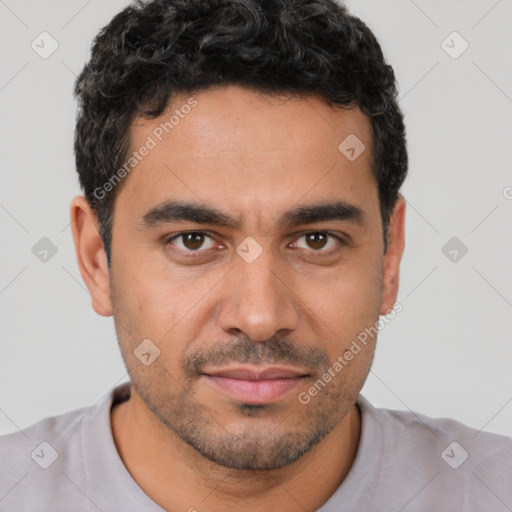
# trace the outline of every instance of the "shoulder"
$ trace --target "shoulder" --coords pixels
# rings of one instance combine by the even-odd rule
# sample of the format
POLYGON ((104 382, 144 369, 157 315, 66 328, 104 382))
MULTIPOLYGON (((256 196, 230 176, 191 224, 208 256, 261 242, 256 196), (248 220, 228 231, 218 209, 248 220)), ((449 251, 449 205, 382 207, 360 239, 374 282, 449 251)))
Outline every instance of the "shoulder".
POLYGON ((51 445, 46 452, 45 446, 50 445, 50 439, 55 443, 61 440, 68 440, 73 438, 73 434, 80 425, 81 421, 85 418, 90 408, 82 408, 64 414, 43 419, 29 427, 10 434, 0 436, 0 456, 4 461, 8 461, 8 468, 28 466, 35 461, 39 466, 47 464, 48 460, 44 462, 36 459, 43 459, 47 454, 52 452, 51 445))
POLYGON ((512 505, 512 490, 510 484, 512 480, 512 438, 475 429, 455 420, 446 418, 433 418, 414 411, 400 411, 374 407, 363 397, 359 397, 358 403, 362 412, 363 424, 362 436, 372 437, 374 441, 361 440, 379 452, 383 480, 391 486, 404 482, 412 489, 424 489, 414 500, 417 504, 432 502, 449 503, 467 510, 474 510, 493 503, 500 505, 499 500, 512 505))
POLYGON ((0 458, 3 468, 3 475, 0 481, 0 497, 2 497, 2 510, 36 510, 35 505, 37 499, 44 498, 45 490, 55 489, 55 482, 60 480, 64 477, 62 470, 69 465, 71 459, 75 467, 79 464, 81 459, 79 434, 81 422, 88 412, 88 408, 74 410, 65 414, 44 419, 29 427, 11 434, 0 436, 0 458))
POLYGON ((424 449, 427 460, 432 456, 439 457, 450 465, 462 464, 468 461, 470 465, 474 467, 495 460, 509 460, 512 453, 512 438, 506 436, 475 429, 455 420, 447 418, 435 418, 413 411, 405 411, 377 408, 370 404, 364 397, 360 397, 358 403, 367 421, 373 423, 375 428, 379 429, 387 443, 393 444, 398 443, 400 452, 418 452, 424 449))
MULTIPOLYGON (((25 429, 9 434, 0 436, 0 459, 2 466, 2 477, 0 481, 0 510, 22 512, 28 511, 32 512, 47 510, 59 511, 65 510, 70 498, 76 495, 81 496, 86 480, 83 447, 84 428, 88 431, 93 430, 100 438, 107 421, 108 408, 112 398, 111 393, 102 403, 92 407, 80 408, 64 414, 46 418, 25 429)), ((84 511, 89 510, 90 504, 86 502, 80 505, 84 511)))

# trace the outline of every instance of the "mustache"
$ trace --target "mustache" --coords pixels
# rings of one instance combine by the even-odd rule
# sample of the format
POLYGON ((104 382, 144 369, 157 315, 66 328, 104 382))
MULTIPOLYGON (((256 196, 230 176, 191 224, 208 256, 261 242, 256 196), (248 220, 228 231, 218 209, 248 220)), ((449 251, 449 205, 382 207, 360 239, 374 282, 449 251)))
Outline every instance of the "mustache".
POLYGON ((275 336, 262 342, 255 342, 247 337, 242 337, 233 342, 221 343, 214 345, 207 350, 203 349, 198 349, 185 356, 181 364, 184 374, 190 378, 197 377, 205 366, 226 366, 233 362, 242 363, 248 363, 257 365, 266 363, 271 364, 285 363, 310 369, 312 373, 321 373, 331 366, 330 360, 325 352, 318 349, 298 344, 292 339, 279 336, 275 336))

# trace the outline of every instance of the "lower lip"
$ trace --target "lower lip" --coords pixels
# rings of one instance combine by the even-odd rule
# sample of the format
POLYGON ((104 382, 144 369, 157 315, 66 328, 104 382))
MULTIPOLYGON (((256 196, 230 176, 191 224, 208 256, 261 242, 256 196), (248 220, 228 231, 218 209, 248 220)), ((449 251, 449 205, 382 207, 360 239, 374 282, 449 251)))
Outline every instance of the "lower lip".
POLYGON ((240 402, 251 404, 261 404, 273 402, 283 397, 284 395, 304 381, 304 378, 283 378, 264 380, 246 380, 215 376, 206 375, 207 379, 214 385, 222 390, 231 397, 240 402))

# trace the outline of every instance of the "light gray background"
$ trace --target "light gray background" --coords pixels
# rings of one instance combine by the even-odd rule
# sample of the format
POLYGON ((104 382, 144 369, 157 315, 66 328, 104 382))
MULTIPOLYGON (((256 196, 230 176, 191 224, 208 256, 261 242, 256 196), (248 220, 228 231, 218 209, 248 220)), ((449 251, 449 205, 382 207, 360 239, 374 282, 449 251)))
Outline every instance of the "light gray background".
MULTIPOLYGON (((418 411, 436 417, 451 417, 479 429, 512 435, 512 242, 511 229, 512 187, 511 161, 512 51, 512 1, 352 0, 346 4, 373 29, 397 75, 408 134, 411 172, 402 190, 408 202, 405 252, 402 265, 399 300, 405 309, 381 332, 373 370, 362 393, 377 406, 418 411), (467 52, 452 60, 440 43, 455 30, 470 44, 467 52), (454 263, 443 254, 442 248, 454 235, 468 247, 467 254, 454 263)), ((76 266, 69 222, 69 201, 79 191, 72 152, 75 106, 72 96, 73 81, 86 61, 93 36, 128 2, 118 0, 0 1, 0 142, 1 146, 0 209, 1 240, 0 263, 1 352, 0 365, 0 434, 23 428, 44 417, 97 403, 116 383, 128 379, 118 349, 112 320, 95 315, 76 266), (31 43, 42 31, 48 31, 60 47, 45 60, 32 50, 31 43), (45 235, 59 248, 57 254, 44 264, 30 250, 45 235)))

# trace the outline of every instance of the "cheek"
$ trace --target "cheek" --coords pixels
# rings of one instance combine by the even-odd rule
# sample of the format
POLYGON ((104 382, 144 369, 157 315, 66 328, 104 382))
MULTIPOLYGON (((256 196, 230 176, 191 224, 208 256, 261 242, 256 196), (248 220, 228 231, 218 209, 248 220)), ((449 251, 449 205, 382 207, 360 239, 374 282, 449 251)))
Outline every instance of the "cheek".
POLYGON ((133 257, 130 261, 112 262, 113 275, 115 314, 119 322, 130 325, 130 331, 139 338, 160 339, 166 328, 169 329, 174 322, 174 317, 180 314, 179 307, 183 304, 180 299, 184 294, 178 294, 163 272, 142 264, 137 264, 137 259, 133 257))
POLYGON ((381 288, 380 284, 381 278, 378 262, 370 262, 361 258, 359 262, 339 268, 336 273, 315 286, 313 294, 309 293, 308 304, 311 309, 325 325, 330 327, 332 332, 341 334, 345 340, 349 336, 354 337, 364 328, 376 322, 379 316, 381 288))
POLYGON ((192 273, 188 270, 173 268, 167 264, 136 265, 135 259, 132 264, 117 269, 115 282, 117 291, 116 310, 120 320, 129 324, 138 338, 149 338, 164 348, 171 343, 176 350, 186 340, 194 339, 200 328, 213 312, 211 306, 211 293, 221 276, 211 273, 211 275, 192 273))

